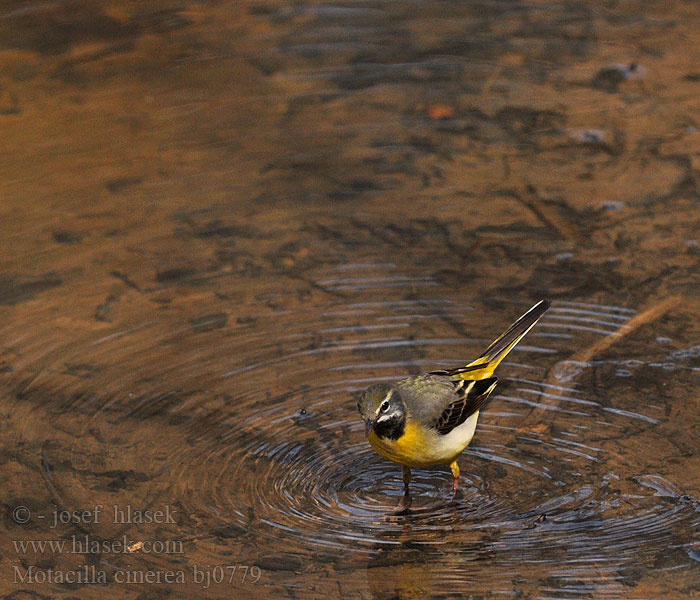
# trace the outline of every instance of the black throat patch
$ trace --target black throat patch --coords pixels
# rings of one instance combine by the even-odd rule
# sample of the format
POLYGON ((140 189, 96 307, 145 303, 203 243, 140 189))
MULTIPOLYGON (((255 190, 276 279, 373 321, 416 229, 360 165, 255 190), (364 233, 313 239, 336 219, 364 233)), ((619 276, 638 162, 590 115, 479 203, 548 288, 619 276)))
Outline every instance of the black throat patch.
POLYGON ((381 439, 389 439, 396 442, 404 433, 405 429, 405 417, 401 414, 397 414, 390 419, 380 422, 375 423, 374 428, 373 428, 376 435, 381 439))

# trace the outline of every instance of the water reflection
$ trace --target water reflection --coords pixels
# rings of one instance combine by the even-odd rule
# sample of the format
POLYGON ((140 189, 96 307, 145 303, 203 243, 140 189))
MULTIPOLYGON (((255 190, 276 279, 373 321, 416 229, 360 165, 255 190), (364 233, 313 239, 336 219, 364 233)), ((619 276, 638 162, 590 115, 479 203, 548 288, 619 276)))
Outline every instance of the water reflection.
MULTIPOLYGON (((696 67, 697 12, 679 1, 662 6, 582 3, 417 2, 253 3, 44 3, 0 8, 0 113, 5 149, 0 166, 0 228, 7 243, 0 261, 0 398, 5 519, 1 554, 13 564, 65 571, 87 564, 106 570, 108 594, 184 597, 419 597, 686 598, 700 586, 697 464, 698 291, 696 67), (401 518, 392 512, 401 491, 400 469, 376 456, 363 437, 352 395, 373 383, 464 363, 536 298, 553 298, 552 310, 502 367, 502 380, 461 463, 465 486, 456 508, 449 504, 448 470, 416 471, 413 514, 401 518), (76 535, 107 541, 181 540, 185 552, 76 553, 18 551, 12 539, 70 539, 76 535), (100 505, 174 511, 175 523, 69 522, 50 529, 38 516, 100 505), (193 573, 223 564, 261 568, 260 581, 234 578, 205 587, 193 573), (185 583, 123 586, 114 580, 117 572, 185 570, 185 583), (36 517, 23 524, 12 517, 18 505, 36 517)), ((93 595, 96 588, 12 583, 2 594, 93 595)))

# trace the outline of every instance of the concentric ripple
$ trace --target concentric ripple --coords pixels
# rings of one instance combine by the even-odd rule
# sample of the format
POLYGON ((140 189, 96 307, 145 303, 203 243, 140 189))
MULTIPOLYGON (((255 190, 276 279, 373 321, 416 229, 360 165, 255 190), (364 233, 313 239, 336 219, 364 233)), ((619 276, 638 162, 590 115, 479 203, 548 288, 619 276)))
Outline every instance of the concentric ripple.
MULTIPOLYGON (((26 432, 50 410, 53 427, 71 441, 68 454, 62 445, 43 445, 41 455, 52 482, 65 505, 79 504, 102 493, 104 504, 133 497, 167 499, 188 516, 185 539, 212 561, 219 560, 224 539, 246 540, 243 557, 269 556, 260 564, 302 565, 291 558, 320 552, 350 569, 367 563, 370 587, 393 580, 386 564, 432 561, 430 587, 464 583, 462 565, 488 558, 487 572, 502 580, 518 579, 543 589, 522 566, 534 560, 549 573, 551 597, 594 590, 601 597, 620 595, 631 576, 631 560, 663 561, 666 568, 684 568, 693 559, 700 528, 700 503, 661 475, 637 470, 617 457, 637 453, 666 418, 659 402, 631 406, 618 388, 643 366, 653 369, 654 360, 599 360, 580 365, 579 379, 559 381, 555 371, 572 339, 593 341, 614 332, 635 316, 631 309, 559 301, 502 366, 499 387, 481 417, 475 440, 460 460, 463 472, 459 501, 452 505, 448 469, 414 470, 412 511, 406 516, 395 513, 402 492, 401 469, 378 456, 366 442, 353 395, 369 385, 442 366, 462 364, 474 356, 524 307, 505 302, 501 311, 443 300, 368 300, 357 297, 309 309, 266 314, 263 328, 257 326, 256 306, 243 307, 248 316, 233 330, 207 325, 221 321, 216 315, 177 327, 160 320, 134 324, 117 333, 91 333, 74 345, 50 347, 55 362, 39 367, 46 353, 26 343, 34 359, 12 377, 26 432), (44 377, 58 360, 76 373, 88 373, 91 393, 77 391, 74 378, 44 377), (604 394, 585 382, 590 372, 604 373, 604 394), (56 398, 49 405, 25 404, 37 394, 56 398), (138 470, 118 448, 139 456, 138 470), (88 475, 97 455, 104 467, 88 475), (105 372, 92 366, 104 361, 113 365, 105 372), (165 353, 172 358, 166 362, 152 360, 165 353), (90 348, 90 362, 84 359, 83 348, 90 348)), ((396 275, 392 264, 368 268, 341 267, 343 286, 361 274, 358 296, 369 278, 376 285, 410 280, 410 274, 396 275)), ((660 348, 662 370, 694 376, 660 348)))
POLYGON ((695 3, 374 1, 104 2, 5 2, 0 9, 0 121, 3 127, 0 281, 0 458, 2 519, 0 598, 207 598, 388 600, 453 598, 671 600, 696 597, 700 586, 700 457, 697 160, 698 14, 695 3), (478 355, 509 323, 542 297, 554 301, 551 309, 498 370, 499 386, 482 413, 473 443, 460 458, 463 483, 453 505, 448 469, 414 470, 412 512, 395 514, 402 489, 401 470, 368 447, 353 397, 370 384, 462 364, 478 355), (65 573, 87 565, 107 572, 105 585, 18 582, 12 570, 31 567, 65 573), (22 551, 16 542, 68 542, 88 535, 102 545, 90 552, 22 551), (157 573, 182 569, 185 582, 117 584, 116 572, 157 573), (112 507, 172 514, 167 521, 140 523, 112 518, 112 507), (235 566, 235 581, 197 581, 194 572, 221 573, 235 566), (51 528, 53 514, 87 514, 102 505, 102 519, 71 518, 51 528), (153 539, 183 544, 171 551, 146 552, 153 539), (124 539, 134 542, 118 553, 102 546, 124 539), (242 581, 256 567, 259 581, 242 581))
MULTIPOLYGON (((191 508, 213 507, 217 516, 269 539, 291 538, 300 545, 365 553, 378 546, 398 544, 406 523, 393 514, 402 490, 400 469, 375 454, 365 441, 351 395, 372 383, 454 362, 429 356, 471 355, 488 340, 483 337, 483 327, 470 326, 481 334, 478 340, 447 336, 446 318, 462 320, 468 330, 472 308, 448 303, 401 302, 349 303, 304 316, 295 315, 313 335, 290 330, 286 315, 272 326, 284 331, 285 356, 276 355, 280 346, 259 340, 254 354, 245 357, 249 365, 222 372, 221 378, 234 381, 240 391, 216 424, 176 454, 177 478, 186 478, 193 462, 205 461, 212 476, 189 498, 191 508), (298 385, 279 384, 286 394, 256 389, 256 381, 272 381, 271 370, 279 381, 294 380, 298 385), (411 339, 395 334, 395 326, 406 323, 422 332, 411 339), (323 373, 314 368, 320 361, 331 367, 323 373)), ((462 459, 464 473, 463 494, 456 507, 451 506, 448 470, 417 471, 412 487, 414 496, 413 533, 437 543, 454 543, 454 528, 466 525, 473 530, 511 531, 516 537, 532 529, 541 514, 547 514, 547 534, 554 545, 574 543, 573 531, 586 532, 579 546, 591 546, 591 534, 602 553, 645 525, 635 519, 647 519, 650 528, 686 518, 689 514, 671 504, 659 513, 659 506, 640 506, 641 514, 620 513, 611 520, 604 516, 614 506, 621 508, 620 494, 639 495, 633 490, 611 492, 615 480, 606 470, 611 432, 642 432, 663 417, 657 411, 646 414, 611 406, 573 383, 566 386, 543 383, 560 339, 545 334, 549 332, 568 337, 576 334, 580 312, 599 321, 623 324, 634 311, 568 303, 543 319, 543 332, 524 345, 503 368, 508 374, 482 418, 477 437, 462 459), (609 479, 604 491, 576 483, 584 471, 609 479), (532 407, 545 409, 546 418, 532 423, 532 407)), ((516 548, 534 543, 507 538, 516 548)), ((613 329, 595 330, 593 334, 606 335, 613 329)), ((237 355, 232 347, 226 354, 237 355)))

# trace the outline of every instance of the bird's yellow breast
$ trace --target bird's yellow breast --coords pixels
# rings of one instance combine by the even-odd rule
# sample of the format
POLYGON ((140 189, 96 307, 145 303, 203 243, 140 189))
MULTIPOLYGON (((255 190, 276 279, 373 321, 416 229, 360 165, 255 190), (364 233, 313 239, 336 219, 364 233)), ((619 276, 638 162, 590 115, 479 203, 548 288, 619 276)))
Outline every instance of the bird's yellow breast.
POLYGON ((441 460, 435 461, 432 450, 429 434, 415 424, 408 422, 405 427, 403 435, 396 440, 379 438, 373 430, 370 433, 368 439, 373 448, 382 456, 395 462, 412 467, 432 466, 444 462, 441 460))
POLYGON ((411 467, 427 467, 452 463, 470 443, 475 432, 479 411, 477 411, 463 423, 445 435, 438 434, 435 429, 422 427, 409 420, 406 424, 403 435, 396 440, 379 438, 373 430, 369 434, 369 442, 378 453, 389 460, 411 467))

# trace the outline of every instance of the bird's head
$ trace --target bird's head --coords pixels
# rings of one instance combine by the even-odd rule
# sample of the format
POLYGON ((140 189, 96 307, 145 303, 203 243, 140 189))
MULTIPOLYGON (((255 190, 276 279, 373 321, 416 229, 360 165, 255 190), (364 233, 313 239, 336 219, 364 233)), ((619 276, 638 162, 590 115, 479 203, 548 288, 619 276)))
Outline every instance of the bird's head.
POLYGON ((379 438, 388 438, 394 440, 398 439, 404 432, 406 417, 406 408, 400 393, 393 387, 387 384, 377 384, 364 391, 357 402, 358 409, 365 423, 365 431, 367 436, 372 429, 379 438))

